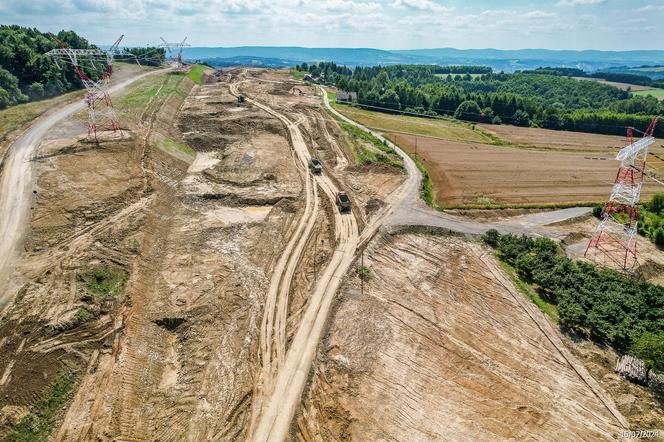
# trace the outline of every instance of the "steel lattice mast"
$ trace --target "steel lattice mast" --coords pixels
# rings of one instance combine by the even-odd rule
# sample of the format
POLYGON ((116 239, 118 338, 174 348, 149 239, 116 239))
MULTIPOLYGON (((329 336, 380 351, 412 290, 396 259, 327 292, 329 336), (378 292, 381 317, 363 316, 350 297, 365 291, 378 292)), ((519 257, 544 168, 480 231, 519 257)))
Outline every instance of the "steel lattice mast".
POLYGON ((189 47, 190 45, 186 43, 187 37, 184 38, 182 42, 178 43, 169 43, 162 37, 160 37, 163 43, 159 46, 164 48, 168 51, 171 61, 173 67, 177 69, 182 69, 184 65, 182 59, 182 52, 184 47, 189 47), (178 50, 177 55, 174 55, 174 50, 178 50))
POLYGON ((123 36, 122 34, 116 41, 109 50, 93 49, 73 49, 61 42, 61 48, 51 50, 45 54, 52 58, 59 66, 59 62, 71 64, 87 90, 85 100, 89 111, 88 130, 88 136, 93 135, 96 140, 98 131, 105 130, 120 131, 118 120, 108 90, 109 83, 113 70, 113 59, 119 55, 132 55, 118 48, 123 36), (99 75, 97 80, 91 78, 82 68, 81 62, 98 71, 99 75))
POLYGON ((604 208, 595 232, 588 245, 584 256, 600 253, 625 270, 633 268, 636 263, 637 255, 636 247, 639 215, 637 206, 639 201, 643 182, 646 176, 646 163, 649 146, 655 142, 653 135, 658 120, 654 117, 642 139, 634 142, 632 128, 628 129, 627 136, 629 145, 621 150, 615 158, 621 162, 610 197, 604 208))

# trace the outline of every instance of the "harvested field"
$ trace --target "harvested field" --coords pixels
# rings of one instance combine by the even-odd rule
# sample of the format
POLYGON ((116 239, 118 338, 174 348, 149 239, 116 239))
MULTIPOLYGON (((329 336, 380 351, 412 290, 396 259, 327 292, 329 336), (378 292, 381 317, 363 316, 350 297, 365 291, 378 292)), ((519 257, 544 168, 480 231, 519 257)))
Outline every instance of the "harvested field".
MULTIPOLYGON (((431 138, 417 137, 417 155, 423 159, 433 181, 437 204, 444 207, 468 205, 540 205, 556 203, 586 203, 600 201, 607 197, 617 166, 605 156, 601 159, 586 159, 583 154, 573 153, 530 151, 509 147, 446 141, 431 138)), ((411 153, 415 152, 416 136, 397 134, 388 134, 389 138, 411 153)))
POLYGON ((617 419, 595 392, 605 398, 600 390, 592 390, 572 367, 515 298, 494 276, 498 267, 485 249, 458 238, 408 234, 378 236, 367 251, 364 263, 368 277, 361 295, 359 278, 352 274, 343 287, 326 336, 320 344, 312 381, 303 398, 303 408, 295 429, 301 441, 348 440, 612 440, 620 429, 617 419))
POLYGON ((414 134, 439 138, 448 140, 467 141, 486 143, 493 143, 492 138, 481 131, 473 130, 472 125, 439 118, 429 118, 401 115, 396 115, 366 110, 360 108, 334 104, 335 108, 344 115, 363 125, 378 131, 414 134))
MULTIPOLYGON (((410 153, 415 153, 422 158, 433 181, 437 204, 443 207, 471 206, 534 206, 588 204, 604 201, 609 195, 618 165, 612 153, 602 154, 595 151, 588 152, 531 150, 514 147, 449 141, 425 137, 418 137, 411 135, 388 133, 388 137, 410 153)), ((657 190, 655 185, 647 183, 644 189, 644 196, 657 190)))
POLYGON ((578 80, 585 81, 593 81, 615 87, 625 91, 629 90, 634 91, 646 91, 654 88, 647 86, 638 85, 627 83, 610 81, 598 78, 578 77, 572 77, 578 80))
POLYGON ((609 155, 616 152, 626 145, 626 138, 618 136, 594 134, 577 132, 563 131, 559 131, 547 129, 511 126, 509 125, 497 125, 479 124, 478 126, 486 131, 494 134, 508 143, 526 147, 537 147, 549 149, 570 150, 577 150, 586 152, 595 151, 609 155))

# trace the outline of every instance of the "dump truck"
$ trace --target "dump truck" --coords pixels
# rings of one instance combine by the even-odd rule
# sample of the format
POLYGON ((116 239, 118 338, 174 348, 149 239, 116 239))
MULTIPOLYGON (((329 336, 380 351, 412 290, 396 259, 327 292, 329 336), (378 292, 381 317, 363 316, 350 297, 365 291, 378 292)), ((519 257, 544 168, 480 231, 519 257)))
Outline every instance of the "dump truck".
POLYGON ((309 159, 309 168, 313 174, 321 174, 322 172, 322 166, 321 162, 317 159, 313 157, 309 159))
POLYGON ((338 192, 336 196, 336 203, 338 207, 340 212, 344 212, 349 211, 351 210, 352 204, 350 199, 346 193, 347 192, 338 192))

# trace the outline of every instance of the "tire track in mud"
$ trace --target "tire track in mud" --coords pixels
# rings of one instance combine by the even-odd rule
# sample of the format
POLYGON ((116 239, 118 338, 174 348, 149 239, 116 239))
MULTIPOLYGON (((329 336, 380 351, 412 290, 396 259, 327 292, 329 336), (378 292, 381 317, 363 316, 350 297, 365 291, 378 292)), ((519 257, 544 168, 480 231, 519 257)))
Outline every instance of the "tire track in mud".
MULTIPOLYGON (((318 343, 334 296, 342 278, 353 261, 359 238, 358 224, 354 216, 335 212, 335 234, 337 246, 329 263, 318 282, 306 308, 300 325, 272 383, 273 392, 262 391, 263 397, 255 397, 253 422, 250 434, 254 440, 283 440, 286 436, 305 384, 318 343)), ((303 167, 307 164, 309 153, 297 123, 291 123, 289 119, 272 108, 257 101, 247 98, 249 102, 278 118, 287 126, 291 135, 291 141, 303 167)), ((279 294, 282 309, 278 314, 283 315, 282 322, 275 322, 275 335, 285 337, 285 332, 288 295, 288 290, 279 294)), ((323 175, 313 178, 333 203, 338 189, 330 177, 323 175)), ((237 95, 237 83, 232 86, 232 91, 237 95)), ((287 248, 284 253, 292 255, 293 250, 287 248)), ((302 237, 305 242, 309 237, 302 237)))
MULTIPOLYGON (((295 270, 300 260, 305 245, 312 232, 319 209, 317 188, 307 170, 306 163, 307 150, 298 128, 303 119, 292 122, 284 116, 273 111, 268 107, 248 98, 247 101, 256 105, 263 110, 278 118, 289 130, 292 146, 297 159, 295 165, 303 175, 305 192, 305 210, 279 259, 274 268, 266 298, 261 328, 260 346, 262 366, 255 390, 252 405, 252 418, 251 429, 255 425, 256 420, 261 413, 264 403, 263 399, 269 395, 273 388, 273 380, 284 358, 286 350, 286 331, 289 293, 295 270)), ((230 93, 239 97, 238 82, 230 85, 230 93)))

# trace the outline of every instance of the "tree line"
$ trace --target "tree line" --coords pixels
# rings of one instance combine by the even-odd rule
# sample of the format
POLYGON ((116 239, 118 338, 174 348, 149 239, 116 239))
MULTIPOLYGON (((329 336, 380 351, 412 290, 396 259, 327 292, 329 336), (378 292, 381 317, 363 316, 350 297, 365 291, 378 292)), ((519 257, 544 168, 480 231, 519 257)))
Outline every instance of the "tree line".
MULTIPOLYGON (((58 67, 44 54, 52 49, 60 47, 59 43, 48 34, 41 32, 34 28, 29 28, 12 25, 0 25, 0 108, 25 102, 54 96, 83 86, 71 66, 58 67)), ((94 48, 89 42, 72 31, 60 31, 57 35, 57 39, 72 47, 81 48, 94 48)))
MULTIPOLYGON (((36 29, 12 25, 0 25, 0 109, 22 103, 51 97, 83 87, 78 76, 70 65, 62 63, 59 67, 45 54, 52 49, 59 48, 61 42, 70 47, 84 49, 97 48, 84 38, 71 31, 61 31, 54 37, 50 34, 41 32, 36 29)), ((164 48, 127 48, 134 57, 125 57, 121 60, 131 63, 139 62, 145 65, 158 66, 164 59, 164 48)), ((83 63, 82 68, 93 79, 97 70, 83 63)))
MULTIPOLYGON (((628 125, 644 132, 654 115, 664 115, 664 104, 654 97, 644 96, 633 96, 628 92, 597 82, 582 81, 545 70, 538 72, 495 73, 491 72, 473 76, 469 73, 459 74, 437 75, 436 70, 441 67, 430 65, 402 65, 347 68, 327 61, 306 67, 311 73, 313 69, 328 82, 335 83, 339 89, 358 92, 358 103, 385 109, 387 111, 405 111, 428 115, 446 115, 469 121, 539 127, 552 129, 623 135, 628 125)), ((656 135, 664 137, 664 125, 658 125, 656 135)))
POLYGON ((499 233, 495 230, 490 230, 483 237, 484 241, 495 249, 498 257, 515 268, 520 278, 534 286, 542 298, 557 307, 561 326, 565 329, 612 346, 621 353, 629 353, 644 360, 650 369, 664 371, 664 287, 637 280, 627 275, 608 269, 568 258, 554 241, 546 238, 534 238, 499 233))

